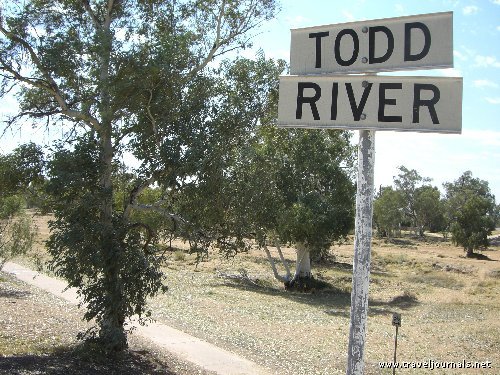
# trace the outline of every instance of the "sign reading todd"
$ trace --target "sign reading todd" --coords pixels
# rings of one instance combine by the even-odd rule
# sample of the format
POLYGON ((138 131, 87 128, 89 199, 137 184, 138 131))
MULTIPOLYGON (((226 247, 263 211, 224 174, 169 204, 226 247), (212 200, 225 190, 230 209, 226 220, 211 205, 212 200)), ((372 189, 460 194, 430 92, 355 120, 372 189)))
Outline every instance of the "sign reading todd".
POLYGON ((453 62, 452 49, 452 12, 446 12, 423 15, 321 26, 291 30, 291 44, 290 71, 291 75, 302 74, 343 73, 370 72, 447 67, 451 67, 453 62))

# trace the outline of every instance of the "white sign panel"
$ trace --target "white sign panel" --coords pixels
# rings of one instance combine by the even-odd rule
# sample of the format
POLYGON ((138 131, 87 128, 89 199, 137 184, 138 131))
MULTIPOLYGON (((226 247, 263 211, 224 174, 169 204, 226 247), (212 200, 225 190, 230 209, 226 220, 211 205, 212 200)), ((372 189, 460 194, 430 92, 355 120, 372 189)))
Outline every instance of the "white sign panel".
POLYGON ((278 125, 282 127, 305 128, 333 128, 357 130, 361 129, 451 133, 461 133, 462 121, 462 78, 434 77, 362 76, 280 76, 278 125))
POLYGON ((310 74, 372 72, 416 69, 445 68, 453 66, 452 12, 445 12, 422 15, 312 27, 291 30, 291 36, 290 75, 310 74))

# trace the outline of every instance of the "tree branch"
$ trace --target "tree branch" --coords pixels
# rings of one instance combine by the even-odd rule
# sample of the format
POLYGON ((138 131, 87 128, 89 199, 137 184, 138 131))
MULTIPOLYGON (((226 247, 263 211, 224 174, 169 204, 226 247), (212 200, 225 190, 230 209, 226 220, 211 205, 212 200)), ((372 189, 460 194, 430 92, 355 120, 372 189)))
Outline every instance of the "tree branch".
POLYGON ((224 0, 221 5, 221 7, 218 16, 217 15, 216 34, 215 39, 212 47, 210 51, 203 61, 196 67, 192 71, 187 74, 188 78, 195 76, 199 72, 205 68, 208 64, 214 58, 215 52, 224 44, 221 41, 221 35, 223 20, 225 9, 226 1, 224 0))
POLYGON ((88 0, 82 0, 83 5, 85 9, 89 15, 95 28, 98 29, 102 28, 99 20, 95 13, 92 9, 90 5, 88 0))
POLYGON ((126 206, 124 210, 123 216, 124 220, 128 220, 129 216, 130 218, 131 211, 135 206, 138 196, 149 186, 156 181, 156 177, 155 176, 151 176, 151 177, 135 187, 131 192, 129 197, 129 201, 126 206))
POLYGON ((189 222, 180 216, 176 214, 171 213, 167 210, 165 208, 154 205, 140 204, 129 204, 130 208, 133 209, 140 211, 155 212, 159 213, 165 217, 169 218, 175 221, 176 223, 189 224, 189 222))
POLYGON ((17 80, 28 84, 31 86, 39 88, 50 93, 61 107, 61 113, 69 117, 86 122, 97 131, 101 131, 101 127, 99 121, 90 115, 82 112, 70 109, 68 104, 65 99, 57 84, 44 67, 40 59, 34 50, 28 42, 11 32, 7 30, 0 24, 0 32, 12 41, 22 46, 29 54, 32 62, 45 79, 30 78, 22 76, 19 72, 15 70, 4 61, 2 61, 1 69, 8 72, 17 80))

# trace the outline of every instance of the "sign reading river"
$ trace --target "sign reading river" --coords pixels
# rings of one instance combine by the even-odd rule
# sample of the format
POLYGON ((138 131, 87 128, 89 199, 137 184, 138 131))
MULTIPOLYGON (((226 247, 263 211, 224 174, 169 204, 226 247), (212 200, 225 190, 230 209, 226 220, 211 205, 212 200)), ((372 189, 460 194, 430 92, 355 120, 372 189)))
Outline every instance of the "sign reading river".
POLYGON ((347 76, 285 76, 280 78, 278 115, 280 127, 324 128, 390 130, 445 133, 461 133, 462 78, 377 76, 345 75, 347 76))

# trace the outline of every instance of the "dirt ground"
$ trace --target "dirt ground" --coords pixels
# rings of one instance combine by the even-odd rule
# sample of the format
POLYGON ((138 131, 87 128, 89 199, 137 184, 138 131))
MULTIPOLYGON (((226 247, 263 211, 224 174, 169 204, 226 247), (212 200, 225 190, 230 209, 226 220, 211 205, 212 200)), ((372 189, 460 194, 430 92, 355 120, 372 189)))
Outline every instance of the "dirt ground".
MULTIPOLYGON (((274 279, 263 252, 255 250, 227 262, 215 257, 195 268, 190 257, 173 257, 168 268, 170 292, 151 301, 157 319, 252 359, 277 374, 341 374, 345 372, 349 326, 351 278, 353 245, 349 243, 332 249, 333 258, 328 262, 313 265, 314 276, 325 284, 323 288, 306 293, 288 292, 274 279)), ((368 326, 365 361, 368 374, 392 373, 392 370, 381 371, 379 363, 393 359, 395 329, 392 325, 392 314, 397 311, 402 317, 402 326, 399 330, 397 360, 408 362, 491 362, 492 368, 476 370, 460 369, 442 371, 419 369, 417 373, 496 374, 500 372, 500 254, 498 246, 482 253, 479 259, 465 259, 462 250, 441 239, 428 236, 425 240, 404 238, 388 242, 375 239, 373 244, 368 326)), ((286 257, 292 262, 294 258, 293 249, 286 249, 286 257)), ((416 373, 411 368, 397 373, 416 373)))
MULTIPOLYGON (((275 374, 343 374, 345 370, 348 335, 353 246, 352 242, 332 248, 332 257, 328 261, 312 263, 314 276, 322 285, 306 293, 285 291, 282 285, 273 278, 271 269, 262 251, 255 249, 227 261, 214 254, 205 262, 196 264, 194 255, 184 252, 182 243, 178 243, 179 250, 171 253, 165 269, 169 292, 149 301, 155 319, 241 355, 259 364, 275 374)), ((500 374, 500 248, 497 240, 476 259, 465 259, 463 251, 438 236, 427 235, 424 240, 408 236, 390 241, 375 238, 373 242, 368 327, 365 362, 367 374, 392 374, 392 369, 381 369, 378 362, 393 361, 395 328, 391 325, 393 312, 401 313, 402 323, 398 336, 397 360, 415 365, 448 363, 456 367, 463 364, 492 365, 489 369, 398 369, 396 373, 441 374, 500 374)), ((15 313, 11 308, 19 302, 27 305, 35 303, 30 296, 2 291, 0 300, 0 374, 3 363, 19 355, 1 344, 30 334, 31 321, 43 320, 45 330, 37 335, 45 344, 34 351, 39 358, 51 347, 75 344, 59 337, 61 321, 72 321, 68 336, 82 328, 77 310, 66 315, 67 308, 50 303, 51 309, 41 313, 33 312, 33 316, 15 313)), ((163 373, 198 373, 196 369, 188 369, 171 358, 150 360, 148 349, 138 349, 139 361, 156 364, 147 371, 163 368, 163 373)), ((285 256, 293 266, 294 250, 286 247, 285 256)), ((41 221, 42 236, 45 230, 41 221)))
POLYGON ((59 374, 70 375, 105 375, 114 374, 138 375, 147 374, 178 375, 209 374, 200 369, 160 350, 152 344, 134 335, 130 336, 129 349, 122 355, 112 361, 93 351, 91 346, 81 345, 76 338, 77 334, 89 328, 90 324, 82 321, 82 310, 48 293, 20 281, 11 275, 0 272, 0 374, 11 375, 59 374))

